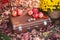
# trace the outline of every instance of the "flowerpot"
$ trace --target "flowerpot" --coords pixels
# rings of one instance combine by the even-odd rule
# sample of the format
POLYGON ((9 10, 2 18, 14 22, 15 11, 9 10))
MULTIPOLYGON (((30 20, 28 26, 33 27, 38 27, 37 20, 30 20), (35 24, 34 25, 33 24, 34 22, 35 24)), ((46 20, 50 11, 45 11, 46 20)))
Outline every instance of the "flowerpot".
POLYGON ((60 18, 60 10, 58 10, 54 11, 47 14, 51 17, 49 18, 56 19, 60 18))

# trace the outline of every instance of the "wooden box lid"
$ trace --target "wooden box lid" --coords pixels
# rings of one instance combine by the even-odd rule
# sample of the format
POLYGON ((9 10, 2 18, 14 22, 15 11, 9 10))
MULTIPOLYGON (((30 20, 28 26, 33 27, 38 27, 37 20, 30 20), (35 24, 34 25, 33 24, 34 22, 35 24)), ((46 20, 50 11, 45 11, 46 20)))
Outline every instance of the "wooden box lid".
POLYGON ((38 24, 43 21, 45 20, 49 22, 50 22, 49 19, 38 19, 32 22, 30 22, 26 21, 30 18, 31 18, 31 16, 25 15, 21 16, 13 17, 11 17, 12 25, 15 26, 21 26, 19 25, 24 26, 30 26, 38 24))

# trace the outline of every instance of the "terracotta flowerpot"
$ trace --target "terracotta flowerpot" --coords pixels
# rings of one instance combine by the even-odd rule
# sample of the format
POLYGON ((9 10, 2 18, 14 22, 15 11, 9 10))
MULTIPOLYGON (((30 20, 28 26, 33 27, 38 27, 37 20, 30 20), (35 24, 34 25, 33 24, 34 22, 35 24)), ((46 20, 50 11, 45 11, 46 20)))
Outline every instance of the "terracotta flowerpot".
POLYGON ((55 10, 57 11, 51 12, 50 11, 49 15, 52 19, 56 19, 60 18, 60 10, 55 10))

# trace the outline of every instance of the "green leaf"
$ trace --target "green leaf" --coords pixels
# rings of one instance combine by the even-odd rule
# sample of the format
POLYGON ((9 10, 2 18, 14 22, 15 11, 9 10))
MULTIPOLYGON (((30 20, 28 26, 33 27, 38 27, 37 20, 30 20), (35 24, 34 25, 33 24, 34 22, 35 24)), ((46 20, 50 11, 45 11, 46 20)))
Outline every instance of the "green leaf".
POLYGON ((1 34, 0 36, 0 40, 2 36, 5 40, 11 40, 10 37, 5 34, 1 34))

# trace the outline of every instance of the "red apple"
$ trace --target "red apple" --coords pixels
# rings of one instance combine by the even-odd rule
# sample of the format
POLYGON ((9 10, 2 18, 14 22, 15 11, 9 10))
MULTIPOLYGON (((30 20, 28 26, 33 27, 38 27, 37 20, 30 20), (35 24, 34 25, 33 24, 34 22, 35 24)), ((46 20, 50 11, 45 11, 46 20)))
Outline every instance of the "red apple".
POLYGON ((38 9, 36 8, 34 8, 32 9, 33 13, 38 13, 38 9))
POLYGON ((17 16, 17 12, 16 11, 12 11, 12 16, 15 16, 13 17, 17 16))
POLYGON ((39 17, 38 13, 37 13, 32 16, 37 19, 39 17))
POLYGON ((39 18, 43 18, 44 16, 45 15, 41 12, 39 12, 39 18))
POLYGON ((31 15, 29 16, 33 15, 33 11, 31 10, 29 10, 28 13, 28 15, 31 15))
POLYGON ((17 11, 18 16, 22 15, 23 14, 23 10, 19 9, 17 11))

